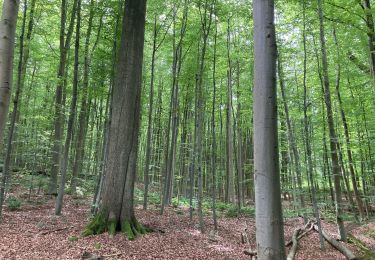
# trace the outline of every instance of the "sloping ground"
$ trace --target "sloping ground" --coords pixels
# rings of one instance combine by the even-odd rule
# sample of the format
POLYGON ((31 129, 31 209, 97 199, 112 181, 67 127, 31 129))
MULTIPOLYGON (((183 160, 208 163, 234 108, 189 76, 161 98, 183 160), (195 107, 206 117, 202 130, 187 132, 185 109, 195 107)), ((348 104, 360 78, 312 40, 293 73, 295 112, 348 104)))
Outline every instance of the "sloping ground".
MULTIPOLYGON (((157 231, 138 238, 134 241, 128 241, 121 233, 112 238, 105 234, 81 238, 80 234, 88 220, 89 201, 75 200, 68 197, 63 212, 65 216, 59 217, 53 216, 53 201, 49 201, 43 206, 24 206, 18 211, 10 212, 5 210, 5 218, 0 227, 0 259, 82 259, 83 254, 87 252, 101 256, 107 256, 103 259, 250 259, 242 252, 249 248, 241 243, 241 234, 248 225, 248 233, 252 249, 255 247, 254 219, 238 218, 233 219, 223 218, 219 219, 219 231, 215 237, 210 219, 206 218, 207 232, 203 236, 197 229, 197 218, 192 224, 189 220, 188 211, 181 209, 169 209, 164 216, 160 216, 157 210, 145 211, 138 209, 137 214, 140 222, 151 227, 157 231)), ((296 259, 344 259, 346 258, 326 243, 327 248, 325 252, 320 251, 317 232, 311 232, 301 240, 296 259)), ((368 224, 352 228, 351 232, 375 251, 375 224, 368 224)), ((287 219, 285 225, 286 240, 290 239, 295 228, 303 226, 300 219, 287 219)), ((324 227, 331 235, 336 233, 335 225, 325 223, 324 227)), ((348 247, 359 255, 359 251, 350 243, 348 247)))

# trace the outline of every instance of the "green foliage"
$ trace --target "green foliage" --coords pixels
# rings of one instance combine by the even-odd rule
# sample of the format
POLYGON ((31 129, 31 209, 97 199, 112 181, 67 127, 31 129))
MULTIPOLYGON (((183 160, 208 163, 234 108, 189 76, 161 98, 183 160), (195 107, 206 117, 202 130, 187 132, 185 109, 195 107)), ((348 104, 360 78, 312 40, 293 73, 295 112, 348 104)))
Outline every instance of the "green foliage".
POLYGON ((160 200, 160 194, 156 192, 151 192, 150 194, 149 192, 148 202, 151 204, 156 205, 160 205, 161 201, 160 200))
POLYGON ((229 209, 230 208, 230 204, 227 204, 221 201, 220 201, 216 203, 216 208, 221 211, 224 211, 229 209))
POLYGON ((78 239, 80 238, 74 235, 69 237, 68 236, 68 241, 73 242, 80 240, 78 239))
POLYGON ((241 207, 241 209, 239 210, 237 205, 232 204, 227 208, 225 216, 231 218, 243 216, 244 217, 254 217, 255 215, 255 208, 249 207, 241 207))
POLYGON ((22 203, 20 202, 22 201, 17 198, 13 196, 10 196, 7 200, 7 206, 10 211, 14 211, 19 209, 20 208, 22 203))

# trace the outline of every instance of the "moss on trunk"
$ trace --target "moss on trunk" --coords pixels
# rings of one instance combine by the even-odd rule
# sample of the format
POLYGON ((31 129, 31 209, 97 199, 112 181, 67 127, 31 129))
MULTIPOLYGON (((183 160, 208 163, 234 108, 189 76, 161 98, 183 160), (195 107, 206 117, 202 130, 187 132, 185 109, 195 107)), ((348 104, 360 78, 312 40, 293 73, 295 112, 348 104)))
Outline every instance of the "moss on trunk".
POLYGON ((145 227, 138 222, 135 217, 130 220, 124 220, 120 226, 119 223, 115 218, 108 217, 107 211, 103 210, 96 215, 86 227, 82 233, 82 236, 87 236, 99 234, 106 232, 108 232, 110 236, 114 236, 117 231, 122 231, 129 240, 133 240, 139 235, 145 234, 153 231, 145 227))

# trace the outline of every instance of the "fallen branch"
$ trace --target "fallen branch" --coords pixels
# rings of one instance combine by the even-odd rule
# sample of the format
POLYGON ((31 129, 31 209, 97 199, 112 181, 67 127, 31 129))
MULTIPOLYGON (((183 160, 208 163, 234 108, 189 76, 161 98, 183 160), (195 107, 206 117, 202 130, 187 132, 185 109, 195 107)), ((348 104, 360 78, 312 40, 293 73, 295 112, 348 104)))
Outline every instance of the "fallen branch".
POLYGON ((250 242, 248 236, 247 232, 248 230, 248 226, 246 221, 246 225, 245 232, 241 233, 241 241, 244 245, 246 243, 249 249, 248 250, 244 250, 244 254, 247 255, 251 256, 251 258, 252 260, 256 260, 257 252, 252 250, 250 242))
MULTIPOLYGON (((301 231, 297 238, 297 240, 299 240, 303 237, 313 229, 314 225, 315 222, 313 221, 309 221, 304 227, 302 230, 299 231, 306 230, 302 232, 301 231)), ((293 240, 291 240, 289 241, 284 245, 287 247, 293 244, 293 240)))
POLYGON ((46 235, 52 233, 57 232, 71 228, 73 227, 71 226, 68 227, 60 228, 52 230, 50 230, 43 232, 39 233, 39 235, 46 235))
POLYGON ((291 248, 287 257, 287 260, 293 260, 296 254, 298 246, 298 235, 301 230, 302 229, 296 229, 293 234, 292 240, 293 244, 291 248))
POLYGON ((114 257, 122 255, 122 253, 115 253, 117 254, 104 255, 101 257, 106 258, 114 257))
MULTIPOLYGON (((341 243, 337 241, 326 233, 323 229, 321 231, 323 236, 328 243, 329 243, 335 248, 343 254, 347 259, 352 260, 356 260, 358 259, 351 250, 346 247, 341 243)), ((317 225, 315 225, 313 226, 315 231, 319 232, 317 225)))
POLYGON ((122 253, 118 253, 106 255, 102 255, 102 256, 87 252, 88 251, 85 251, 82 256, 82 259, 87 260, 101 260, 107 258, 116 257, 122 255, 122 253))

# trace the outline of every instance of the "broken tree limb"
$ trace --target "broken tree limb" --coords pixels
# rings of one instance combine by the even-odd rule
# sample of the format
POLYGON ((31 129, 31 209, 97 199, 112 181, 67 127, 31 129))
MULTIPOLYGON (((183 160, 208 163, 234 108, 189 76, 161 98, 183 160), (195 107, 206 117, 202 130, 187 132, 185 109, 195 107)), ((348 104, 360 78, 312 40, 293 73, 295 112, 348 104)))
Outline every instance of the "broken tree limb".
MULTIPOLYGON (((342 244, 330 236, 322 229, 322 234, 325 240, 329 243, 335 248, 343 254, 347 259, 352 260, 358 260, 359 258, 355 256, 353 252, 342 244)), ((318 228, 317 225, 314 225, 314 230, 318 232, 318 228)))
POLYGON ((74 226, 68 226, 70 227, 65 227, 52 230, 50 230, 39 233, 41 235, 46 235, 52 233, 61 231, 72 228, 74 226))
MULTIPOLYGON (((312 230, 315 222, 311 221, 309 221, 304 227, 302 230, 299 231, 305 230, 302 232, 298 232, 300 233, 297 238, 297 240, 299 240, 312 230)), ((293 244, 293 240, 291 240, 289 241, 284 245, 287 247, 293 244)))
POLYGON ((298 235, 301 230, 302 229, 296 229, 293 234, 292 240, 293 244, 291 248, 287 257, 287 260, 293 260, 296 254, 298 246, 298 235))

